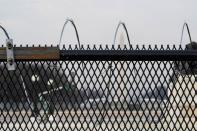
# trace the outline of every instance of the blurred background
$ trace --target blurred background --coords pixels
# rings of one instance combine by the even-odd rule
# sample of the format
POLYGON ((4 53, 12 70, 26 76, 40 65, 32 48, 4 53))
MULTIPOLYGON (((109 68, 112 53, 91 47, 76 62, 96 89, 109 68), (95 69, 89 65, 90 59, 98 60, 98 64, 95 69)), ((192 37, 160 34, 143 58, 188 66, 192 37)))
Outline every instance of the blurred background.
MULTIPOLYGON (((72 18, 76 24, 82 44, 112 44, 116 27, 119 21, 124 21, 130 34, 131 44, 179 44, 180 40, 182 27, 184 22, 188 22, 193 40, 197 40, 197 7, 196 9, 197 1, 195 0, 167 0, 163 1, 159 0, 97 0, 60 0, 56 1, 52 0, 19 0, 15 1, 7 0, 0 0, 0 24, 4 26, 10 35, 14 39, 14 43, 18 45, 23 44, 23 45, 30 44, 51 44, 58 45, 61 30, 64 23, 67 18, 72 18)), ((74 30, 72 26, 67 26, 63 38, 62 43, 71 44, 77 44, 74 30)), ((4 44, 5 38, 1 30, 0 32, 0 41, 1 45, 4 44)), ((185 30, 183 41, 184 44, 188 43, 189 39, 185 30)))

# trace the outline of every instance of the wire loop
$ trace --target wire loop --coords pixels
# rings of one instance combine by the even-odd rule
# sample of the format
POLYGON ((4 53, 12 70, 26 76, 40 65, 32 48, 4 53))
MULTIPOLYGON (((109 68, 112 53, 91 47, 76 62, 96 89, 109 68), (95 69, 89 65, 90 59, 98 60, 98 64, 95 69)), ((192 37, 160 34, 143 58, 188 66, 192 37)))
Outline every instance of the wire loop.
POLYGON ((64 31, 66 25, 70 22, 71 24, 74 28, 77 39, 77 41, 80 49, 80 42, 78 32, 75 24, 73 20, 71 19, 66 19, 66 20, 63 26, 60 37, 59 43, 59 47, 60 47, 63 35, 64 31))
POLYGON ((7 39, 11 39, 10 38, 6 30, 3 26, 0 25, 0 27, 3 31, 5 35, 7 38, 7 39))
POLYGON ((121 26, 122 26, 126 33, 127 38, 129 45, 131 45, 129 36, 128 31, 126 27, 125 23, 120 21, 116 29, 114 39, 113 45, 115 45, 117 34, 120 27, 121 26))
POLYGON ((192 42, 191 36, 188 24, 186 22, 183 24, 181 37, 180 44, 181 46, 182 43, 183 35, 185 27, 186 26, 189 37, 190 41, 191 44, 192 42))

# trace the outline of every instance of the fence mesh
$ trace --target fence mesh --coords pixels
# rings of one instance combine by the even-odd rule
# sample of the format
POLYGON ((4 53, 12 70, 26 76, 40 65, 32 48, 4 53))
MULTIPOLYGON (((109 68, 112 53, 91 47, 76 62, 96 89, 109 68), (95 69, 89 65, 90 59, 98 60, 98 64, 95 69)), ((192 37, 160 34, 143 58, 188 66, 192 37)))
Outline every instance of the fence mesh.
MULTIPOLYGON (((138 130, 197 130, 197 78, 196 71, 197 65, 195 61, 189 61, 185 60, 179 61, 166 60, 158 61, 157 59, 153 60, 113 60, 105 60, 105 57, 100 60, 85 60, 82 57, 70 60, 48 61, 16 61, 16 71, 8 71, 6 66, 7 62, 1 61, 0 64, 0 108, 1 112, 0 117, 0 130, 4 131, 33 130, 49 130, 53 131, 60 130, 138 130)), ((146 47, 135 49, 126 47, 122 50, 174 50, 183 50, 181 47, 175 47, 157 48, 146 47)), ((112 49, 104 49, 94 47, 93 51, 99 50, 118 51, 120 48, 112 49)), ((64 53, 72 49, 67 49, 63 48, 60 52, 64 53)), ((78 52, 86 49, 83 48, 79 50, 75 48, 78 52)), ((159 59, 160 56, 155 55, 154 57, 159 59)), ((67 57, 63 55, 61 57, 67 57)), ((72 55, 77 56, 73 53, 72 55)))

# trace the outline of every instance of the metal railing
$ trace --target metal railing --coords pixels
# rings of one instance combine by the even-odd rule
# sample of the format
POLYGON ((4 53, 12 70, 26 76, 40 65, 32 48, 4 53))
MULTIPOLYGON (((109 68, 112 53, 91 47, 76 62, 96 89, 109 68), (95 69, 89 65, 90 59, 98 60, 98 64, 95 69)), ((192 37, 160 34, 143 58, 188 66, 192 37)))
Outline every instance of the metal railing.
POLYGON ((97 47, 77 47, 75 48, 64 48, 60 50, 59 59, 24 59, 24 57, 15 59, 16 65, 16 69, 12 71, 7 69, 7 63, 6 59, 1 59, 0 66, 0 108, 1 112, 0 117, 0 129, 8 131, 15 130, 70 130, 193 130, 197 129, 197 82, 196 78, 197 68, 197 54, 196 50, 174 46, 160 47, 155 46, 139 47, 125 46, 124 48, 103 46, 97 47))

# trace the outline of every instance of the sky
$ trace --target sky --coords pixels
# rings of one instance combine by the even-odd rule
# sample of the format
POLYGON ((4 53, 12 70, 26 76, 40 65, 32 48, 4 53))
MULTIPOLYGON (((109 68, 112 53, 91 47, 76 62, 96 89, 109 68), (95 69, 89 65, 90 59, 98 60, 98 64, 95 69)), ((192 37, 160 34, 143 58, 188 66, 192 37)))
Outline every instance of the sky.
MULTIPOLYGON (((188 22, 192 38, 193 41, 197 41, 197 0, 122 0, 13 0, 0 0, 0 24, 5 27, 16 45, 36 44, 50 44, 57 45, 59 41, 61 30, 64 23, 67 18, 72 18, 76 24, 80 38, 81 43, 86 45, 89 44, 113 44, 114 34, 118 23, 122 20, 126 24, 132 44, 180 44, 181 31, 184 22, 188 22)), ((73 27, 68 24, 64 33, 62 44, 76 44, 77 41, 73 27)), ((189 39, 185 30, 183 44, 189 43, 189 39)), ((5 41, 5 37, 0 30, 0 38, 1 46, 5 41)), ((124 31, 120 28, 120 32, 124 34, 124 31)))

